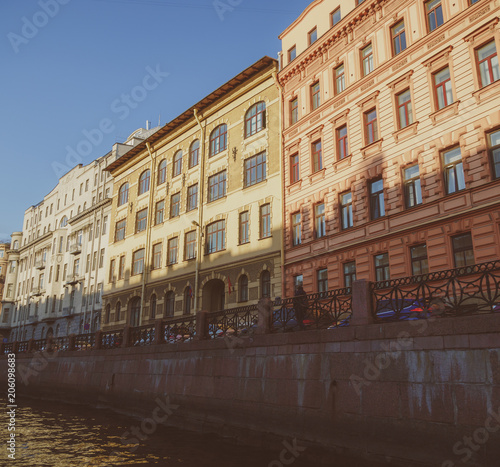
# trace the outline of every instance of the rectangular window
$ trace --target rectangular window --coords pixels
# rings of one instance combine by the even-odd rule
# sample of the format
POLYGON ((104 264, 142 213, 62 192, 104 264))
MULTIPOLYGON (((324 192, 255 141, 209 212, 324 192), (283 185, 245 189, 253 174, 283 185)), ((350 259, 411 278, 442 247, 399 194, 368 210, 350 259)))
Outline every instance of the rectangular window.
POLYGON ((362 66, 363 77, 366 76, 373 71, 374 67, 373 58, 373 49, 372 44, 369 44, 366 46, 361 50, 362 66))
POLYGON ((365 131, 365 135, 366 145, 371 144, 379 139, 378 134, 377 112, 375 108, 370 110, 364 114, 365 131))
POLYGON ((425 4, 427 19, 428 28, 429 32, 431 32, 444 23, 441 0, 428 0, 425 4))
POLYGON ((376 281, 386 281, 390 280, 389 257, 388 253, 385 253, 374 256, 375 274, 376 281))
POLYGON ((451 194, 461 190, 465 189, 465 182, 461 152, 460 148, 455 148, 443 153, 444 178, 445 180, 446 194, 451 194))
POLYGON ((198 200, 198 184, 195 184, 189 187, 188 186, 187 199, 187 211, 189 211, 193 210, 197 208, 198 200))
POLYGON ((191 231, 186 233, 185 238, 185 260, 195 259, 196 257, 196 231, 191 231))
POLYGON ((144 249, 140 249, 133 253, 133 261, 132 274, 135 275, 142 274, 144 271, 144 249))
POLYGON ((158 202, 157 202, 155 206, 155 225, 159 225, 159 224, 163 223, 164 219, 165 202, 163 200, 158 202))
POLYGON ((116 261, 117 260, 113 259, 110 261, 110 265, 108 282, 112 283, 114 281, 115 269, 115 265, 116 261))
POLYGON ((311 104, 312 110, 313 110, 317 109, 320 105, 320 84, 321 83, 317 82, 311 86, 311 104))
POLYGON ((89 272, 91 267, 91 256, 89 253, 87 256, 86 264, 86 268, 85 272, 89 272))
POLYGON ((163 244, 159 243, 153 246, 153 252, 152 269, 161 269, 162 265, 162 245, 163 244))
POLYGON ((345 287, 352 287, 353 283, 356 279, 356 265, 355 261, 350 262, 344 263, 343 267, 344 275, 344 281, 345 287))
POLYGON ((294 46, 288 50, 288 63, 292 62, 296 57, 296 46, 294 46))
POLYGON ((107 228, 108 218, 106 215, 103 220, 102 233, 102 235, 105 235, 107 232, 107 228))
POLYGON ((335 88, 336 94, 339 94, 345 90, 345 72, 344 63, 336 68, 335 69, 335 88))
POLYGON ((319 293, 323 293, 328 291, 328 270, 325 268, 317 271, 317 288, 319 293))
POLYGON ((291 220, 292 224, 292 244, 293 246, 300 245, 301 243, 301 213, 294 213, 291 220))
POLYGON ((176 264, 178 260, 178 237, 175 237, 168 240, 168 254, 167 261, 169 265, 174 264, 176 264))
POLYGON ((397 100, 398 110, 398 121, 400 129, 404 128, 413 123, 413 121, 411 95, 410 88, 396 95, 397 100))
POLYGON ((260 238, 266 238, 271 236, 271 205, 268 203, 260 206, 260 238))
POLYGON ((299 165, 299 155, 298 153, 293 155, 290 158, 290 183, 294 183, 300 180, 299 165))
POLYGON ((422 203, 422 199, 421 184, 419 170, 419 166, 418 164, 405 169, 404 170, 404 182, 405 204, 406 208, 410 208, 422 203))
POLYGON ((370 183, 370 207, 371 219, 374 220, 379 218, 385 216, 384 194, 383 191, 383 179, 379 179, 370 183))
POLYGON ((208 178, 208 202, 211 202, 226 196, 226 172, 225 170, 221 172, 208 178))
POLYGON ((295 98, 290 101, 290 115, 291 120, 290 120, 292 125, 296 123, 298 120, 298 98, 295 98))
POLYGON ((347 125, 344 125, 336 130, 337 147, 337 151, 339 160, 343 159, 349 155, 348 146, 347 125))
POLYGON ((293 280, 294 290, 298 289, 296 288, 303 285, 303 275, 301 274, 299 275, 293 276, 293 280))
POLYGON ((99 267, 100 268, 102 268, 104 265, 105 250, 104 248, 100 250, 99 267))
POLYGON ((488 141, 489 151, 491 159, 493 166, 494 178, 500 178, 500 130, 498 130, 493 132, 488 135, 488 141))
POLYGON ((406 38, 404 21, 400 21, 395 25, 391 29, 392 41, 393 51, 393 55, 396 55, 406 49, 406 38))
POLYGON ((115 241, 119 241, 124 239, 125 237, 126 220, 121 220, 116 223, 115 232, 115 241))
POLYGON ((452 88, 451 77, 449 67, 447 67, 432 75, 433 76, 435 97, 437 110, 439 110, 453 103, 453 93, 452 88))
POLYGON ((423 245, 418 245, 410 248, 411 262, 412 274, 415 275, 425 274, 429 272, 427 254, 427 249, 426 244, 421 244, 423 245))
POLYGON ((249 242, 249 213, 248 211, 244 211, 239 214, 239 242, 240 244, 244 244, 249 242))
POLYGON ((351 192, 340 195, 340 199, 342 224, 342 229, 344 230, 353 227, 353 220, 352 199, 352 195, 351 192))
POLYGON ((170 211, 170 218, 178 217, 180 214, 180 193, 176 193, 171 196, 170 211))
POLYGON ((225 220, 221 220, 207 226, 207 255, 215 252, 225 250, 225 220))
POLYGON ((339 6, 338 8, 334 10, 331 14, 331 26, 333 26, 340 22, 341 18, 341 10, 339 6))
POLYGON ((313 143, 312 144, 312 159, 313 171, 316 172, 323 169, 322 152, 321 141, 317 141, 313 143))
POLYGON ((97 253, 98 255, 97 251, 93 253, 92 266, 92 270, 95 270, 97 266, 97 253))
POLYGON ((317 28, 315 28, 309 32, 308 35, 308 44, 311 45, 316 41, 318 36, 317 35, 317 28))
POLYGON ((494 40, 476 50, 476 54, 479 71, 480 81, 480 86, 484 87, 500 79, 500 72, 495 42, 494 40))
POLYGON ((118 280, 124 279, 125 275, 125 256, 121 256, 119 262, 118 280))
POLYGON ((136 233, 146 230, 147 224, 147 219, 148 209, 146 208, 137 212, 136 217, 136 233))
POLYGON ((249 187, 265 180, 266 180, 266 153, 264 152, 248 158, 244 161, 245 179, 245 187, 249 187))
POLYGON ((315 215, 315 232, 316 238, 320 238, 326 236, 326 225, 325 210, 325 206, 323 202, 319 204, 315 205, 314 209, 315 215))
POLYGON ((454 263, 456 268, 474 265, 475 264, 472 239, 470 231, 469 233, 459 235, 452 237, 452 243, 454 259, 454 263))

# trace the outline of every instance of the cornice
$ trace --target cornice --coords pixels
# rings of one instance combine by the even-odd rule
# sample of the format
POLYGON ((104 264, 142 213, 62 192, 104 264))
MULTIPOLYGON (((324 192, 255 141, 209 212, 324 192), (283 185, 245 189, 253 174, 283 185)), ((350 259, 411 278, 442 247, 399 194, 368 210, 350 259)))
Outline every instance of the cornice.
POLYGON ((26 245, 19 248, 19 253, 22 253, 32 247, 52 237, 53 231, 51 231, 37 238, 26 245))
POLYGON ((104 199, 77 215, 70 219, 68 222, 71 226, 77 223, 90 214, 96 210, 108 205, 112 203, 112 198, 104 198, 104 199))

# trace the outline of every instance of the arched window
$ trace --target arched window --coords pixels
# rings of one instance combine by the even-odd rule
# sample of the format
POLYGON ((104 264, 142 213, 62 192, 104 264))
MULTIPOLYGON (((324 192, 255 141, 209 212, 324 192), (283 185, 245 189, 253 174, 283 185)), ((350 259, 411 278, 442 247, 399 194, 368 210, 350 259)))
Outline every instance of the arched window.
POLYGON ((156 317, 156 313, 157 299, 155 294, 153 294, 150 299, 150 319, 155 319, 156 317))
POLYGON ((239 301, 242 302, 248 301, 248 278, 246 275, 242 275, 239 279, 238 290, 239 288, 239 301))
POLYGON ((60 325, 58 324, 57 323, 55 333, 55 337, 58 337, 60 328, 60 325))
POLYGON ((121 317, 121 303, 119 300, 116 305, 115 312, 115 322, 116 322, 120 321, 121 317))
POLYGON ((118 206, 120 206, 128 202, 129 183, 125 183, 120 187, 119 191, 118 200, 118 206))
POLYGON ((68 220, 66 216, 65 216, 61 219, 60 224, 60 228, 63 228, 67 226, 68 220))
POLYGON ((175 177, 181 174, 182 170, 182 151, 180 150, 175 153, 173 160, 172 176, 175 177))
POLYGON ((17 250, 19 247, 19 243, 16 239, 16 241, 14 241, 13 248, 15 250, 17 250))
POLYGON ((245 138, 253 135, 260 131, 266 127, 266 107, 264 102, 259 102, 251 107, 247 112, 245 116, 245 138))
POLYGON ((165 297, 165 312, 166 316, 174 316, 175 308, 175 295, 173 291, 168 291, 165 297))
POLYGON ((146 170, 140 175, 139 182, 139 186, 138 195, 141 195, 149 191, 150 187, 150 170, 146 170))
POLYGON ((210 157, 215 155, 225 150, 227 146, 227 124, 222 124, 212 131, 210 138, 210 157))
POLYGON ((190 286, 189 286, 185 289, 184 294, 184 314, 188 315, 191 314, 192 294, 192 290, 190 286))
POLYGON ((86 206, 87 204, 85 201, 83 207, 84 212, 86 210, 86 206))
POLYGON ((167 162, 166 160, 162 160, 159 165, 158 170, 158 180, 157 184, 160 185, 166 182, 166 176, 167 162))
POLYGON ((111 307, 110 304, 107 304, 106 307, 106 312, 105 319, 107 324, 111 323, 110 322, 111 307))
POLYGON ((133 327, 138 327, 140 322, 141 301, 141 297, 134 297, 131 301, 129 307, 130 305, 130 325, 133 327))
POLYGON ((270 273, 268 270, 264 270, 261 275, 261 297, 264 298, 270 298, 271 294, 271 284, 270 273))
POLYGON ((189 168, 191 168, 199 164, 199 152, 200 144, 199 140, 195 140, 191 145, 190 147, 189 158, 189 168))

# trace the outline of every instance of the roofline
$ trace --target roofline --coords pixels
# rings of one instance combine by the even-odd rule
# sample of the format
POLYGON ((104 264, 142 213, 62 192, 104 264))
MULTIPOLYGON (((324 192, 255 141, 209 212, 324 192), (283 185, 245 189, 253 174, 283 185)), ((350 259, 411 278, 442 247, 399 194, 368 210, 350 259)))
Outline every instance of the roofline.
POLYGON ((298 22, 303 19, 304 15, 305 17, 309 12, 311 10, 319 4, 323 2, 325 0, 315 0, 308 5, 294 22, 291 23, 278 37, 278 39, 282 40, 283 36, 288 33, 291 29, 293 29, 298 22))

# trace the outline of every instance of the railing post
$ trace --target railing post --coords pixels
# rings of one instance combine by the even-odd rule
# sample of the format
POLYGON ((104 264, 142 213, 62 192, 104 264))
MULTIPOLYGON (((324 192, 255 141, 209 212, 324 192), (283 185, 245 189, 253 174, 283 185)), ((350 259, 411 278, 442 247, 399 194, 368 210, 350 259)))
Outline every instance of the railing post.
POLYGON ((15 353, 17 353, 19 348, 19 342, 16 340, 13 344, 12 352, 15 353))
POLYGON ((94 349, 96 350, 100 350, 102 346, 102 332, 101 330, 97 330, 95 334, 94 349))
POLYGON ((32 353, 33 351, 34 344, 34 340, 32 337, 28 342, 28 347, 27 351, 28 353, 32 353))
POLYGON ((123 332, 123 338, 122 347, 124 347, 124 348, 129 346, 130 338, 130 325, 125 325, 123 332))
POLYGON ((158 318, 155 322, 154 346, 160 344, 164 342, 163 325, 163 320, 158 318))
POLYGON ((258 323, 257 325, 256 334, 266 334, 270 333, 271 328, 272 306, 272 301, 268 298, 263 298, 259 300, 257 307, 258 311, 258 323))
POLYGON ((2 342, 0 342, 0 355, 4 355, 5 353, 5 344, 2 340, 2 342))
POLYGON ((74 351, 75 349, 75 334, 71 334, 69 335, 68 346, 68 351, 74 351))
POLYGON ((358 326, 372 324, 374 323, 373 314, 373 304, 371 290, 371 282, 363 279, 364 280, 354 280, 352 288, 352 312, 351 325, 358 326))
POLYGON ((195 340, 205 340, 208 336, 208 328, 209 324, 208 321, 208 313, 205 309, 196 313, 196 336, 195 340))

